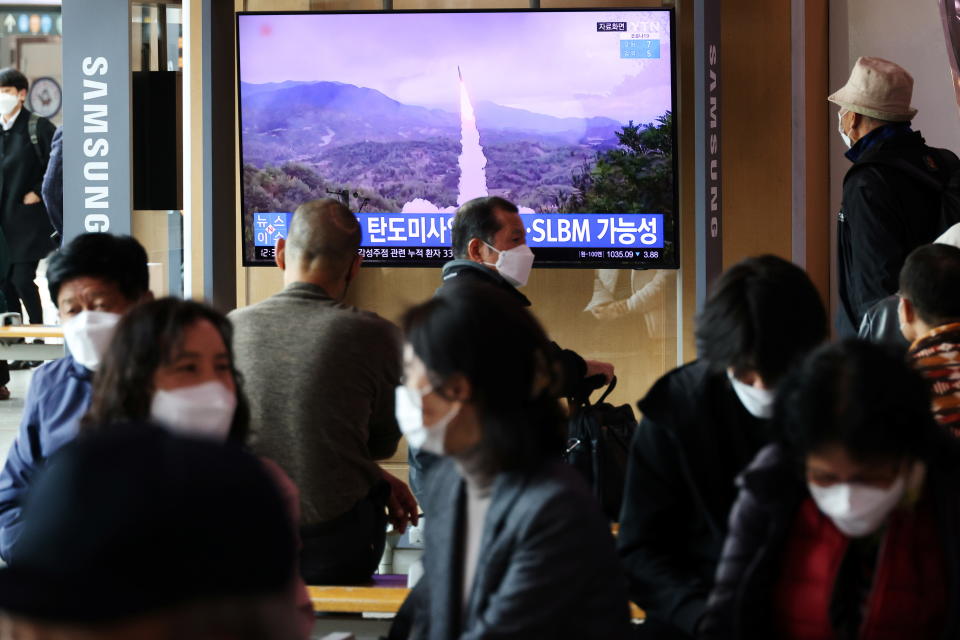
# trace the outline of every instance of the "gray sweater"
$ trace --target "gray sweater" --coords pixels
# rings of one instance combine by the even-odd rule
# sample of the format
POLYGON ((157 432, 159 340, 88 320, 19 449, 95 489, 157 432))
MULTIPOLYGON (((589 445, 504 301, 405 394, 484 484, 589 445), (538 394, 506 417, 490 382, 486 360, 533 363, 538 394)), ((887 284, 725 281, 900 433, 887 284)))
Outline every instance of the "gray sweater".
POLYGON ((343 305, 330 298, 319 286, 297 282, 264 301, 229 314, 235 328, 234 345, 237 366, 243 376, 245 390, 251 406, 252 447, 257 454, 275 460, 301 489, 301 525, 308 526, 336 518, 365 496, 381 477, 375 460, 391 457, 401 436, 394 413, 394 394, 400 378, 401 358, 400 336, 396 326, 374 314, 343 305))

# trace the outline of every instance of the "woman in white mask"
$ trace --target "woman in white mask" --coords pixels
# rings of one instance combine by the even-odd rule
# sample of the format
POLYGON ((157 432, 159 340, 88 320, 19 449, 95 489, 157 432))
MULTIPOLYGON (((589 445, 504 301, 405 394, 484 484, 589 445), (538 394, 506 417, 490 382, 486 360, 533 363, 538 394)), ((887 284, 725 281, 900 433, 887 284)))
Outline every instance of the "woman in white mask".
POLYGON ((408 444, 442 456, 430 472, 426 503, 424 572, 392 630, 390 638, 593 638, 609 640, 631 637, 626 588, 607 522, 592 494, 574 470, 560 461, 564 442, 564 418, 554 394, 558 376, 546 336, 532 316, 505 292, 487 284, 467 283, 445 288, 437 297, 410 310, 405 317, 404 384, 397 389, 397 418, 408 444))
POLYGON ((698 638, 858 639, 943 639, 960 637, 960 612, 956 599, 960 583, 960 462, 956 445, 931 419, 928 387, 900 358, 876 345, 852 340, 818 349, 781 384, 773 418, 781 441, 763 450, 739 479, 740 495, 734 507, 716 582, 698 638))
MULTIPOLYGON (((169 297, 141 304, 120 319, 95 377, 90 410, 81 422, 81 435, 104 429, 123 428, 124 424, 148 421, 182 436, 215 440, 230 446, 245 446, 248 430, 248 413, 239 375, 235 369, 231 345, 232 329, 229 320, 212 308, 192 301, 169 297)), ((260 458, 283 493, 296 531, 299 518, 299 495, 296 487, 282 469, 269 459, 260 458)), ((314 622, 312 607, 302 579, 292 586, 302 615, 301 637, 308 638, 314 622)))

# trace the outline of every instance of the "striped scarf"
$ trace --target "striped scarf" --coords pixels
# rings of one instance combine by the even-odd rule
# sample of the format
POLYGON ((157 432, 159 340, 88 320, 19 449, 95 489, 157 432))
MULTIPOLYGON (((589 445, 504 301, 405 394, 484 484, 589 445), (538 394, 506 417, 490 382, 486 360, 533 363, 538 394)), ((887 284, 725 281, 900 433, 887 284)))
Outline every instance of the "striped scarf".
POLYGON ((960 323, 951 323, 937 327, 914 341, 909 350, 908 355, 914 368, 920 372, 931 384, 933 414, 938 423, 951 431, 955 436, 960 437, 960 323))

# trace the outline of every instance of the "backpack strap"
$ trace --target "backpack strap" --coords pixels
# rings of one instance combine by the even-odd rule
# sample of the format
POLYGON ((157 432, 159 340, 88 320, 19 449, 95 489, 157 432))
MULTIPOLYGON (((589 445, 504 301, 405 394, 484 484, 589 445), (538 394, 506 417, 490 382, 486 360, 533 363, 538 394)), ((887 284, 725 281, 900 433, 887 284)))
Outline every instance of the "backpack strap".
POLYGON ((38 129, 38 123, 40 116, 34 112, 30 112, 28 123, 28 132, 31 144, 36 154, 42 165, 46 165, 48 158, 46 158, 39 142, 38 129))

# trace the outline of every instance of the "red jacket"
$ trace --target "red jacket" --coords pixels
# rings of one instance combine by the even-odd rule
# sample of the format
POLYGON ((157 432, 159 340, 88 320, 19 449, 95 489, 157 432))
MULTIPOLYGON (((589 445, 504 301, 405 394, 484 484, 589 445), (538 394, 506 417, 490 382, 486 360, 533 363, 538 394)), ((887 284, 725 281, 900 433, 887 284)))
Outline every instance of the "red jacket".
MULTIPOLYGON (((929 500, 923 500, 913 509, 900 509, 891 515, 882 539, 870 589, 864 605, 858 639, 863 640, 893 640, 905 638, 935 638, 943 634, 947 604, 947 584, 944 569, 946 561, 942 539, 937 529, 929 500)), ((774 602, 777 637, 786 640, 826 640, 836 638, 829 614, 836 579, 850 540, 835 527, 831 520, 820 512, 812 499, 806 498, 802 503, 786 543, 782 568, 775 589, 774 602)))

